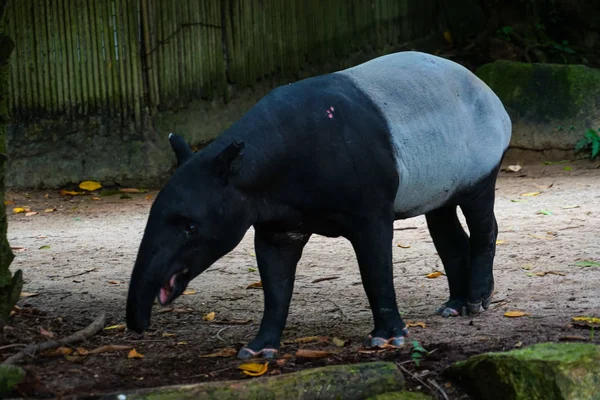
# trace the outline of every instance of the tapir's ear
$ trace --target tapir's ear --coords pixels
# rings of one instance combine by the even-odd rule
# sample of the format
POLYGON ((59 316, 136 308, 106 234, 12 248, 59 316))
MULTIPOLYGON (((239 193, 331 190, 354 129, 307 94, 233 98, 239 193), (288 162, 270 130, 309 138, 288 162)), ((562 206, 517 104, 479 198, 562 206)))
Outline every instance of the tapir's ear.
POLYGON ((217 156, 214 161, 214 166, 216 174, 224 180, 224 182, 227 182, 230 175, 233 174, 239 170, 243 158, 245 145, 243 141, 237 141, 232 143, 217 156))
POLYGON ((192 150, 181 136, 171 133, 169 135, 169 140, 172 148, 177 158, 178 166, 180 166, 190 158, 193 154, 192 150))

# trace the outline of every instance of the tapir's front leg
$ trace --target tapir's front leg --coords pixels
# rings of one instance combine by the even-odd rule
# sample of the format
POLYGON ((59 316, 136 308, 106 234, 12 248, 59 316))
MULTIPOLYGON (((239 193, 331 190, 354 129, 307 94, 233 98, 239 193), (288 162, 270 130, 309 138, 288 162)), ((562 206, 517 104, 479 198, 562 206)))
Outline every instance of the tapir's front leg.
POLYGON ((302 255, 302 251, 310 236, 306 234, 288 233, 275 233, 256 229, 255 236, 255 248, 259 270, 262 282, 264 297, 264 313, 259 331, 254 340, 239 351, 238 358, 245 359, 261 356, 265 358, 273 358, 280 346, 280 337, 285 325, 292 295, 297 263, 302 255))
POLYGON ((404 338, 408 333, 398 311, 393 280, 392 250, 393 232, 393 215, 388 218, 376 217, 361 222, 356 228, 351 241, 356 253, 364 289, 367 295, 374 318, 374 329, 364 342, 364 347, 381 347, 388 345, 399 347, 404 344, 404 338))

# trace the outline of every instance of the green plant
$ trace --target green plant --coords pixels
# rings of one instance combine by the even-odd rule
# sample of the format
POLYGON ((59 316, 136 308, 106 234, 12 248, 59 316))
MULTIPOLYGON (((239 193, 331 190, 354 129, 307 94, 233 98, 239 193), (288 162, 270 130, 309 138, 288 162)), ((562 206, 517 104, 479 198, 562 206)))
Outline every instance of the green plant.
POLYGON ((415 340, 415 341, 412 342, 412 348, 410 352, 411 358, 414 363, 418 367, 420 362, 423 357, 428 355, 429 353, 426 349, 421 346, 419 342, 415 340))
POLYGON ((600 129, 596 131, 592 129, 588 129, 585 134, 583 138, 576 143, 575 150, 577 152, 588 149, 592 150, 591 151, 591 157, 592 161, 600 152, 600 129))

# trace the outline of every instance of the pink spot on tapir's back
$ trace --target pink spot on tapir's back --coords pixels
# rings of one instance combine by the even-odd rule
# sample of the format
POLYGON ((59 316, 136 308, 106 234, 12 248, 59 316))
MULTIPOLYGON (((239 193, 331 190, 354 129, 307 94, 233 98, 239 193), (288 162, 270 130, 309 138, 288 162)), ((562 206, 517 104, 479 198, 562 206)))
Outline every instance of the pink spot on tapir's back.
POLYGON ((330 108, 326 110, 328 116, 331 120, 333 118, 333 114, 334 108, 332 105, 330 108))

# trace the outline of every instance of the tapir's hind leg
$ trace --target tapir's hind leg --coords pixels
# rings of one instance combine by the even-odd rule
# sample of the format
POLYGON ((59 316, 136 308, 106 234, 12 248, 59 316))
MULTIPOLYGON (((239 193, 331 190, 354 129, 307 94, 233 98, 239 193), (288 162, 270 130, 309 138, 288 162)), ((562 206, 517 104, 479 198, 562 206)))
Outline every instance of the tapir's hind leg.
POLYGON ((493 266, 498 228, 494 212, 495 194, 495 187, 497 171, 493 172, 482 184, 477 192, 467 201, 460 205, 466 220, 469 229, 470 255, 470 269, 468 279, 468 310, 470 314, 478 313, 482 308, 487 310, 491 302, 494 289, 493 266))
POLYGON ((293 290, 296 267, 298 262, 301 257, 304 246, 308 242, 310 235, 306 234, 286 233, 277 233, 267 232, 257 228, 255 232, 255 250, 264 293, 264 312, 259 331, 254 340, 239 351, 238 358, 245 359, 261 356, 265 358, 273 358, 280 347, 280 339, 287 317, 293 290))
POLYGON ((470 260, 469 239, 458 219, 456 206, 448 206, 433 211, 426 214, 426 219, 431 237, 445 270, 448 281, 450 294, 450 299, 439 307, 436 312, 444 317, 455 316, 466 313, 469 283, 469 264, 470 260))
POLYGON ((374 319, 374 329, 364 342, 364 347, 382 347, 388 345, 400 347, 404 344, 404 338, 408 333, 398 311, 393 280, 392 250, 393 230, 393 216, 391 212, 389 218, 383 218, 377 217, 358 223, 350 239, 356 253, 364 289, 368 298, 374 319))

